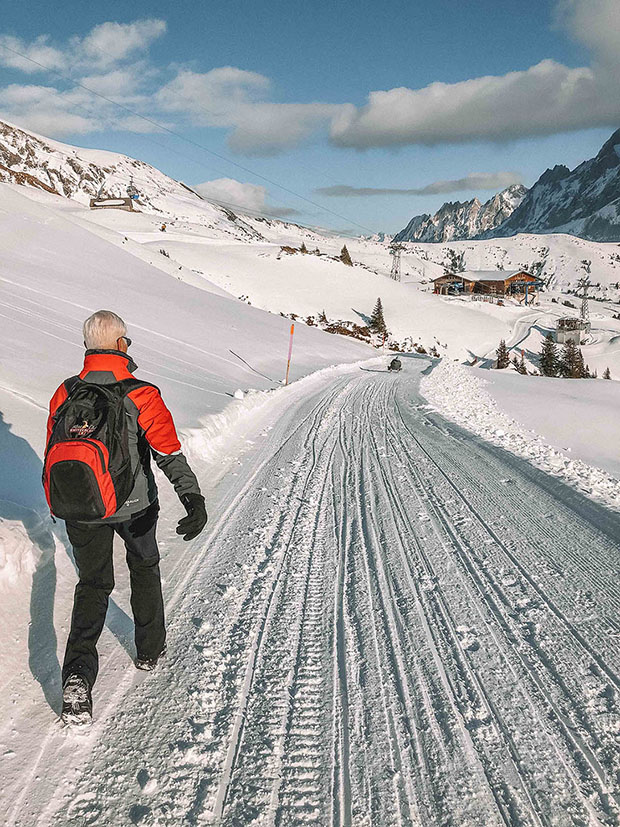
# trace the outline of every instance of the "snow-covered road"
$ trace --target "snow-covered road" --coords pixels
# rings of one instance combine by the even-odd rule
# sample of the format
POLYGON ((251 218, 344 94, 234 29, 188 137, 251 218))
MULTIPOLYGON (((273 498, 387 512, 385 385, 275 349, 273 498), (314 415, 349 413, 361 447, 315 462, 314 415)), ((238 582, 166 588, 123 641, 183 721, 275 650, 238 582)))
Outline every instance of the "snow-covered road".
MULTIPOLYGON (((171 655, 153 675, 137 674, 126 657, 118 666, 120 646, 104 661, 95 696, 96 724, 88 736, 68 735, 53 724, 41 736, 37 764, 3 793, 7 824, 26 825, 325 825, 348 827, 402 825, 620 825, 620 579, 618 575, 620 517, 500 449, 484 443, 430 412, 419 394, 419 378, 429 362, 407 358, 402 375, 362 371, 335 373, 257 414, 251 441, 211 494, 211 534, 183 549, 166 573, 171 655)), ((163 522, 164 544, 173 524, 163 522)))

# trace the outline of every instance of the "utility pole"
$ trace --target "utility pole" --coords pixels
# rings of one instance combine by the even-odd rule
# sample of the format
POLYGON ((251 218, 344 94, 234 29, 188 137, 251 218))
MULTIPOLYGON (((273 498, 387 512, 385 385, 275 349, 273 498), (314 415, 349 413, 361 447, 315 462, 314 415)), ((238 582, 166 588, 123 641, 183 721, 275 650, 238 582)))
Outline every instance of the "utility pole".
POLYGON ((390 277, 394 280, 400 282, 401 280, 401 253, 404 248, 403 245, 397 243, 395 244, 391 244, 389 248, 390 255, 392 256, 392 265, 390 277))
POLYGON ((578 289, 583 291, 580 314, 580 318, 583 323, 589 323, 589 313, 588 290, 591 285, 589 278, 587 275, 580 279, 577 285, 578 289))

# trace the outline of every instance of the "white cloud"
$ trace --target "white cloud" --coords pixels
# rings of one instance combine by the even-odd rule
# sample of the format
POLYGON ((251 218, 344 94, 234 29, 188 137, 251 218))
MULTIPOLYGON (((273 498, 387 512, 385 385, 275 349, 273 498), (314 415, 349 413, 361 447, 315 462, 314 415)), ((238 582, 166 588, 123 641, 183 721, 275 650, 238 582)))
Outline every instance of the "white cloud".
POLYGON ((167 25, 165 21, 160 19, 144 19, 126 24, 122 24, 115 22, 106 22, 94 27, 84 39, 78 42, 78 51, 82 53, 86 59, 91 59, 96 63, 107 65, 118 63, 136 52, 148 49, 152 42, 166 33, 167 25))
POLYGON ((228 141, 230 148, 244 155, 272 155, 296 145, 320 128, 327 126, 330 118, 341 107, 322 103, 298 104, 279 104, 263 100, 270 88, 270 81, 266 76, 232 67, 221 67, 205 73, 182 71, 156 94, 157 103, 164 110, 184 113, 193 125, 232 128, 228 141))
POLYGON ((618 65, 620 61, 620 3, 616 0, 559 0, 556 9, 556 18, 559 24, 564 28, 577 40, 583 43, 594 53, 595 61, 604 64, 618 65))
POLYGON ((50 69, 64 71, 70 69, 74 72, 92 72, 97 69, 106 70, 126 60, 136 53, 147 50, 153 41, 164 34, 167 27, 165 21, 156 19, 146 19, 124 24, 113 22, 106 22, 94 27, 84 38, 74 37, 70 39, 62 46, 50 46, 50 35, 42 35, 29 42, 19 38, 7 35, 0 35, 0 65, 22 71, 30 74, 50 69), (26 56, 21 57, 16 52, 26 56))
POLYGON ((231 149, 242 154, 257 156, 271 156, 298 145, 320 129, 327 126, 331 118, 340 107, 327 104, 288 104, 264 103, 240 107, 233 114, 232 124, 235 128, 227 140, 231 149))
POLYGON ((139 117, 122 113, 118 107, 96 96, 104 95, 139 113, 152 110, 152 96, 144 93, 142 89, 156 78, 155 70, 143 59, 135 59, 136 53, 142 52, 167 29, 163 20, 146 19, 124 24, 106 22, 95 27, 83 38, 73 37, 60 47, 50 45, 50 38, 46 35, 29 42, 8 36, 0 36, 0 45, 21 53, 32 59, 26 60, 0 47, 0 64, 28 73, 43 72, 42 68, 30 61, 34 60, 52 69, 69 73, 79 78, 79 82, 93 91, 95 95, 78 86, 69 87, 61 80, 56 85, 12 84, 0 88, 0 108, 4 117, 26 128, 60 138, 70 134, 85 134, 105 130, 144 132, 158 131, 155 127, 139 117))
POLYGON ((402 88, 370 93, 368 104, 360 109, 350 106, 333 120, 330 139, 336 146, 360 148, 417 144, 459 143, 480 140, 502 141, 535 135, 543 135, 596 126, 614 126, 620 118, 620 99, 604 94, 601 79, 589 68, 570 69, 549 59, 524 71, 512 72, 502 76, 488 76, 452 84, 434 83, 420 90, 402 88))
POLYGON ((155 99, 162 110, 187 114, 193 124, 201 126, 234 126, 234 113, 247 104, 261 99, 270 85, 269 79, 257 73, 243 70, 233 67, 220 67, 205 73, 197 73, 187 70, 179 72, 177 76, 158 91, 155 99))
POLYGON ((87 75, 80 78, 80 83, 99 94, 107 96, 113 96, 115 100, 121 100, 127 96, 135 93, 143 83, 148 70, 142 62, 109 71, 102 74, 87 75))
POLYGON ((206 198, 228 207, 259 213, 263 215, 284 217, 298 215, 299 211, 292 208, 280 207, 266 204, 267 193, 265 187, 228 178, 223 178, 205 182, 194 187, 197 192, 206 198))
POLYGON ((106 130, 141 132, 159 131, 147 122, 129 115, 120 115, 117 107, 93 96, 79 86, 63 92, 48 86, 11 84, 5 87, 0 87, 0 117, 27 129, 52 137, 61 137, 72 134, 85 134, 106 130))
POLYGON ((434 194, 444 194, 462 191, 475 190, 500 190, 521 182, 521 177, 516 173, 505 171, 491 173, 472 173, 459 179, 437 181, 419 188, 363 188, 339 185, 315 189, 315 193, 327 196, 352 196, 363 197, 393 195, 416 196, 434 194))
POLYGON ((41 65, 56 70, 63 70, 67 64, 67 56, 65 52, 49 45, 50 35, 39 36, 29 44, 19 38, 6 35, 0 35, 0 65, 26 73, 30 74, 43 71, 41 65), (25 58, 20 56, 16 52, 25 55, 25 58))

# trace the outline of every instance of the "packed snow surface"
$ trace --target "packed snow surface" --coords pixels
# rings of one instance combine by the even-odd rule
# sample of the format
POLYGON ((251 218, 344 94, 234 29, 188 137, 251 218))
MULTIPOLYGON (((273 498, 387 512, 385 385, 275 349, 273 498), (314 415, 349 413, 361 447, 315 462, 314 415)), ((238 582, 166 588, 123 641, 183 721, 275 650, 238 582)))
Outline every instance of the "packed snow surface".
POLYGON ((609 450, 610 443, 615 445, 620 434, 617 414, 620 396, 617 383, 588 380, 570 380, 520 376, 513 372, 480 372, 443 359, 432 372, 422 380, 422 393, 439 411, 480 436, 526 459, 547 472, 562 477, 585 493, 620 510, 620 464, 616 452, 609 450))
POLYGON ((212 515, 208 533, 184 547, 173 535, 174 512, 165 496, 161 534, 169 631, 169 656, 153 674, 138 673, 132 666, 126 578, 121 566, 115 601, 101 643, 101 674, 95 689, 95 725, 87 736, 63 731, 57 722, 56 657, 64 638, 71 597, 69 577, 59 578, 55 603, 60 641, 50 637, 51 613, 36 629, 48 638, 40 657, 50 667, 39 688, 23 673, 8 682, 2 731, 5 825, 184 824, 498 825, 619 824, 619 749, 618 546, 620 518, 516 457, 470 435, 429 410, 418 386, 428 361, 409 358, 398 376, 367 366, 327 370, 277 392, 239 421, 226 459, 200 467, 212 515))
MULTIPOLYGON (((380 295, 392 334, 487 366, 501 337, 530 363, 559 314, 578 312, 545 300, 531 308, 432 296, 430 280, 456 261, 472 269, 522 268, 542 273, 553 290, 573 284, 589 259, 605 300, 597 308, 584 354, 590 365, 620 375, 617 349, 618 247, 553 236, 407 246, 401 284, 391 281, 387 246, 375 239, 342 239, 286 223, 241 217, 199 199, 177 181, 123 156, 97 154, 10 133, 32 149, 24 176, 51 170, 66 197, 12 183, 0 185, 0 604, 2 706, 0 720, 0 824, 15 826, 242 824, 365 826, 403 825, 619 825, 619 517, 615 467, 602 464, 603 439, 585 455, 565 400, 554 423, 539 413, 528 431, 514 391, 493 402, 479 376, 456 365, 407 357, 398 377, 385 372, 386 357, 357 342, 296 322, 290 387, 283 388, 290 322, 279 313, 319 314, 363 323, 380 295), (206 534, 185 545, 173 531, 183 509, 164 481, 159 535, 169 627, 169 656, 152 676, 135 672, 127 572, 118 550, 117 579, 101 644, 93 730, 82 737, 59 727, 60 671, 76 576, 64 527, 47 517, 40 481, 47 400, 59 382, 82 367, 81 322, 101 306, 114 309, 127 320, 139 376, 158 384, 175 416, 185 450, 201 482, 211 519, 206 534), (144 212, 89 211, 83 204, 113 169, 120 189, 134 173, 144 212), (346 240, 355 267, 336 260, 346 240), (280 250, 303 243, 321 255, 280 250)), ((592 382, 596 426, 614 439, 615 382, 592 382)), ((513 376, 528 381, 548 406, 567 384, 513 376)))

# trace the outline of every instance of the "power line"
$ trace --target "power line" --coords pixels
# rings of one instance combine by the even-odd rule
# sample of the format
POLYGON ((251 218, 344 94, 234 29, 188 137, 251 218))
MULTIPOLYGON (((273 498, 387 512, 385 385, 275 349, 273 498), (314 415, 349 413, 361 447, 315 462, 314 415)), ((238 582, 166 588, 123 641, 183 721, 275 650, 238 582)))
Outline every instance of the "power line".
POLYGON ((76 80, 66 73, 52 68, 2 43, 0 46, 7 51, 45 70, 63 78, 74 85, 136 117, 181 140, 200 149, 273 186, 315 207, 367 232, 374 233, 374 230, 351 220, 345 216, 318 203, 241 164, 175 131, 153 119, 141 114, 122 104, 96 91, 76 80))

